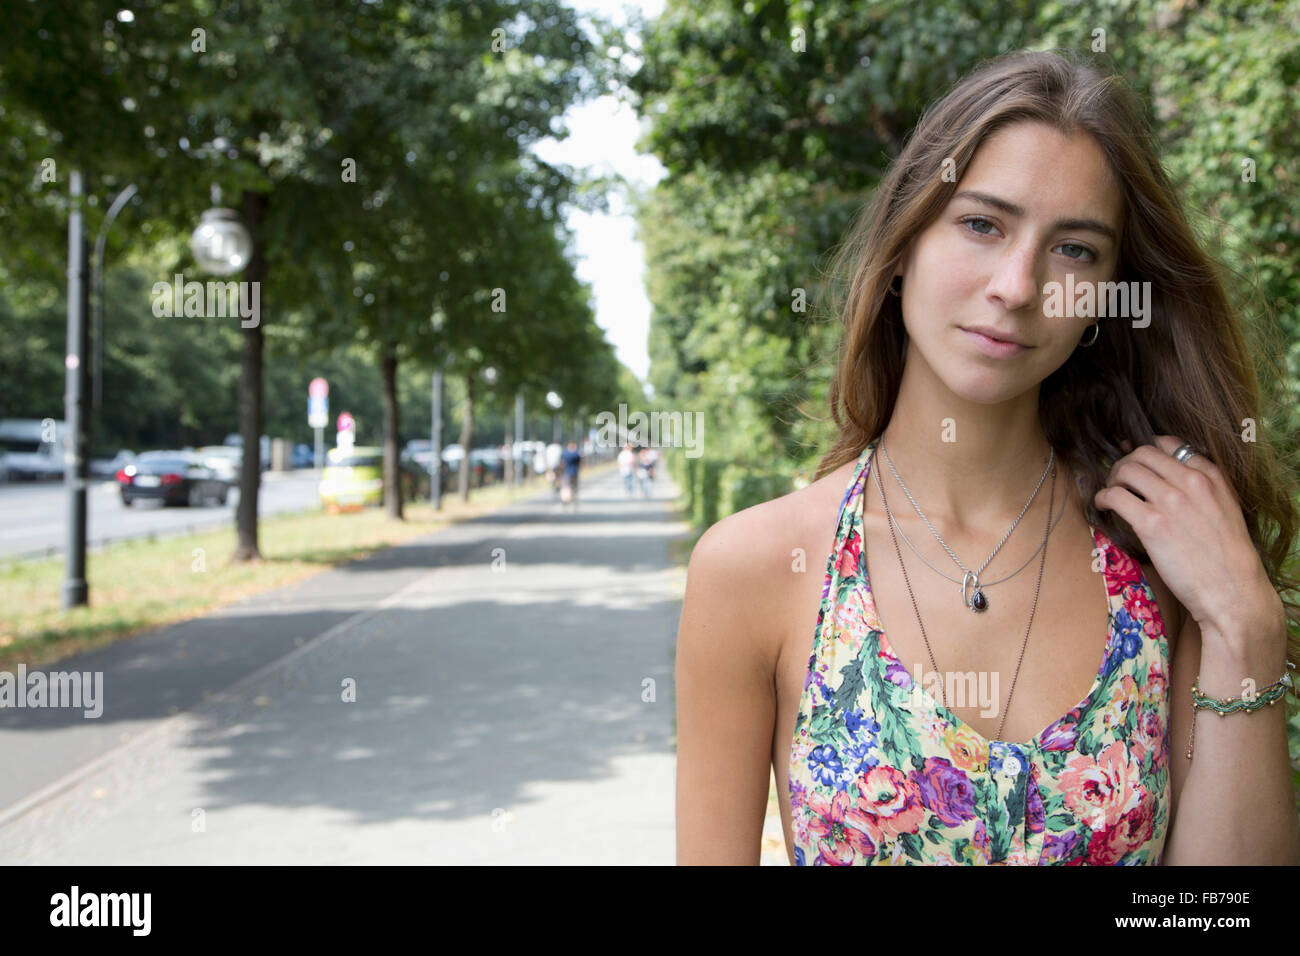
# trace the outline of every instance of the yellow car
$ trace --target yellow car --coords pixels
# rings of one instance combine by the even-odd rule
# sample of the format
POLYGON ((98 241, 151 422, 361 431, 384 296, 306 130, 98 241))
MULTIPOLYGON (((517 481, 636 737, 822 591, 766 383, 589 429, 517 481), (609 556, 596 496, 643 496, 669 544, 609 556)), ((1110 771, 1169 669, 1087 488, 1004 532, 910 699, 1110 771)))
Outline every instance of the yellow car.
POLYGON ((378 506, 383 504, 382 449, 374 446, 356 446, 347 453, 336 447, 328 451, 319 487, 321 506, 328 511, 358 510, 366 506, 378 506))

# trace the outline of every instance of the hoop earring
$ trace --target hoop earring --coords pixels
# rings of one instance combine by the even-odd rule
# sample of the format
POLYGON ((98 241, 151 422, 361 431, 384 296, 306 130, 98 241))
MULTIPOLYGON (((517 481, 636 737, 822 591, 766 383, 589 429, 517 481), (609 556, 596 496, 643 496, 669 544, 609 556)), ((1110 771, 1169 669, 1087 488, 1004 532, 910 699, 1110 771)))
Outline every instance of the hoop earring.
POLYGON ((902 276, 896 275, 891 278, 890 284, 887 286, 887 291, 893 295, 901 297, 902 276), (898 283, 898 288, 895 290, 895 279, 898 283))
POLYGON ((1091 347, 1097 340, 1099 333, 1099 322, 1094 322, 1091 327, 1093 332, 1092 338, 1086 342, 1081 341, 1078 347, 1091 347))

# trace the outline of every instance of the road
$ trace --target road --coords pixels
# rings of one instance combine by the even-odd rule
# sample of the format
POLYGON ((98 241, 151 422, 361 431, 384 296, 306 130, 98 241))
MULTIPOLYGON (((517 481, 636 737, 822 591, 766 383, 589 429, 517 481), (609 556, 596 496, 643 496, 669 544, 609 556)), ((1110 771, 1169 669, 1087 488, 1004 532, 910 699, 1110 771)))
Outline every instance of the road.
POLYGON ((577 512, 564 511, 548 492, 201 617, 53 665, 49 670, 103 673, 103 715, 92 719, 71 708, 5 709, 0 719, 0 864, 672 864, 674 860, 673 648, 686 574, 669 545, 688 530, 672 507, 676 491, 667 473, 657 476, 651 499, 627 498, 615 472, 587 477, 577 512))
MULTIPOLYGON (((197 508, 162 506, 153 502, 138 502, 129 508, 123 505, 115 482, 111 479, 93 479, 87 491, 87 538, 90 545, 148 535, 214 528, 231 524, 239 498, 239 491, 233 488, 224 507, 209 505, 197 508)), ((66 542, 67 493, 62 481, 0 483, 0 559, 62 553, 66 542)), ((282 473, 264 472, 259 497, 259 514, 263 516, 311 509, 318 506, 319 472, 311 468, 282 473)))

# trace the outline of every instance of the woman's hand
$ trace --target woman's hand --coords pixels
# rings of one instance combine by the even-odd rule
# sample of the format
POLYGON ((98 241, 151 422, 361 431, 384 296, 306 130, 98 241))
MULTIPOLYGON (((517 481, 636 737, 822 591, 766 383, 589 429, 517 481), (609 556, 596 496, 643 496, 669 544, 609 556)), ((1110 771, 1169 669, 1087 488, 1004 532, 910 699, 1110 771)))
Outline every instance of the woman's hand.
POLYGON ((1252 542, 1237 495, 1218 467, 1200 453, 1180 463, 1171 454, 1184 442, 1176 436, 1157 435, 1155 445, 1140 445, 1118 460, 1093 500, 1098 509, 1111 509, 1133 527, 1161 578, 1202 630, 1203 640, 1227 639, 1240 642, 1271 628, 1285 633, 1285 614, 1252 542))

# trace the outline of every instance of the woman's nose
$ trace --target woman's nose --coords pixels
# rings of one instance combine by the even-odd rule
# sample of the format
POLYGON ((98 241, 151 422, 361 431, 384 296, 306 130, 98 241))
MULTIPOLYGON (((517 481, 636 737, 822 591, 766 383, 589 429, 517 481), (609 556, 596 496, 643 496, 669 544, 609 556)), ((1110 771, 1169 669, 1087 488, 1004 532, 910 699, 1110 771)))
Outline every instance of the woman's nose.
POLYGON ((1034 253, 1028 250, 1020 251, 1008 251, 999 262, 995 273, 990 283, 990 293, 1003 301, 1008 310, 1022 309, 1039 298, 1036 263, 1034 253))

